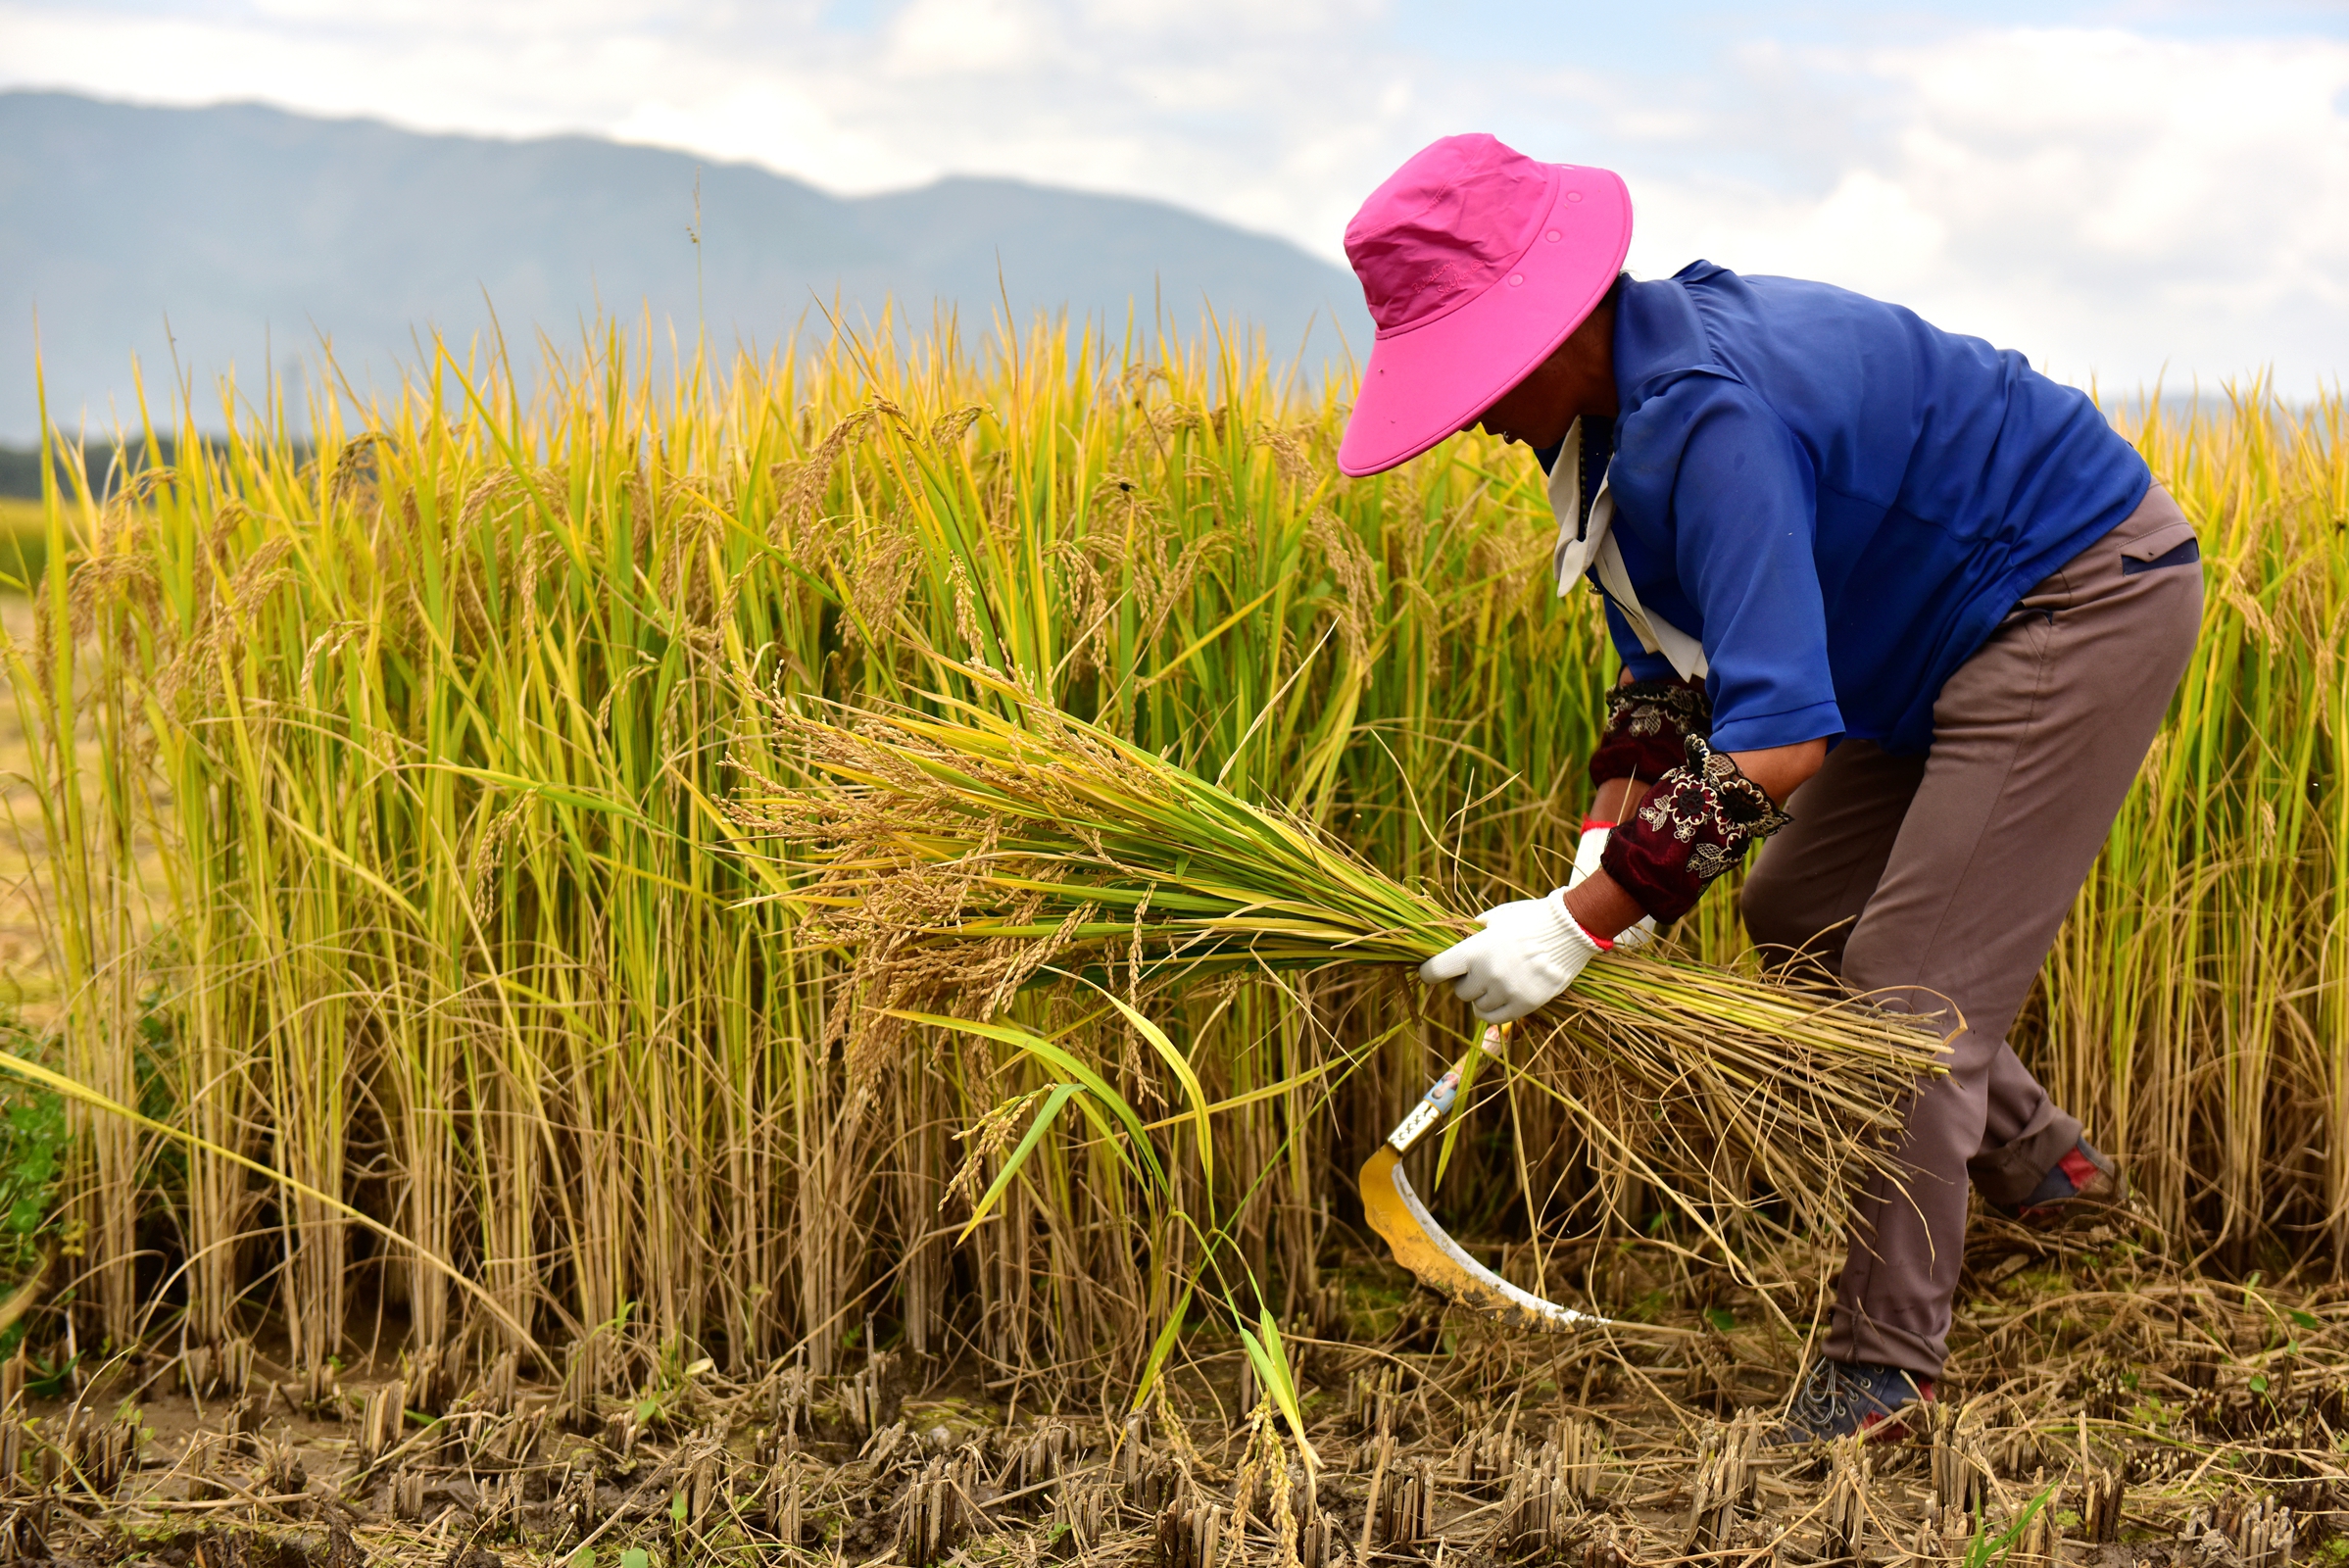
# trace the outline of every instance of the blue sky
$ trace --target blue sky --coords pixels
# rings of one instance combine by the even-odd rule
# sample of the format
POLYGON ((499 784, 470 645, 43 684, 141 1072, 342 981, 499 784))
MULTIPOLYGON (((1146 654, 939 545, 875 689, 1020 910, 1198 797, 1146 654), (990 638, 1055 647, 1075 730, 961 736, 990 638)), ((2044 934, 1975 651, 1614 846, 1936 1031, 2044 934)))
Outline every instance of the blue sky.
POLYGON ((1744 270, 1818 276, 1911 305, 1935 321, 2020 348, 2058 374, 2119 387, 2272 369, 2290 393, 2332 382, 2349 360, 2349 3, 2305 0, 1754 4, 1411 3, 1398 0, 0 0, 0 85, 69 87, 145 103, 260 100, 306 112, 374 116, 418 128, 513 134, 584 131, 758 163, 844 192, 887 189, 965 172, 1154 196, 1287 238, 1337 261, 1345 221, 1367 189, 1429 138, 1486 128, 1536 156, 1619 169, 1639 208, 1634 270, 1663 273, 1699 255, 1744 270))

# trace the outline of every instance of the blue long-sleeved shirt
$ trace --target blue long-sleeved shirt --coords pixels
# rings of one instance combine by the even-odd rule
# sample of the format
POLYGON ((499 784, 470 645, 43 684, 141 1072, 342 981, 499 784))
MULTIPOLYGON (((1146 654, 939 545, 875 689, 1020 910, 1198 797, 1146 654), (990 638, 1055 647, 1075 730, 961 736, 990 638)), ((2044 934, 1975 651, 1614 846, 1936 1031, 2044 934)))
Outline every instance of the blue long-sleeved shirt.
MULTIPOLYGON (((2020 355, 1933 327, 1909 311, 1825 284, 1743 276, 1699 261, 1665 281, 1627 281, 1619 291, 1612 352, 1620 402, 1609 472, 1614 535, 1642 607, 1698 639, 1705 651, 1716 746, 1733 752, 1854 735, 1902 753, 1930 747, 1933 704, 1943 684, 2031 588, 2133 512, 2150 486, 2150 470, 2082 394, 2032 371, 2020 355)), ((1610 605, 1608 620, 1625 662, 1641 678, 1672 674, 1661 656, 1647 654, 1610 605)))

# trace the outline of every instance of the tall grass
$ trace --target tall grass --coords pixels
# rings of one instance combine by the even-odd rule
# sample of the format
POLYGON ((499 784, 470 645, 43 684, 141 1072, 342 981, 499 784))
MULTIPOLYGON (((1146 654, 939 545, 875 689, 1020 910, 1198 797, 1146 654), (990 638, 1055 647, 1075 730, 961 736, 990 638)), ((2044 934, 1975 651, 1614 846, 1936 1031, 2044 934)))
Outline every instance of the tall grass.
MULTIPOLYGON (((626 1318, 628 1355, 690 1343, 735 1367, 799 1350, 820 1372, 870 1328, 926 1354, 975 1350, 999 1377, 1131 1389, 1203 1245, 1178 1216, 1214 1213, 1277 1312, 1300 1308, 1345 1236, 1351 1172, 1468 1023, 1392 977, 1233 976, 1159 1018, 1214 1111, 1212 1171, 1189 1156, 1188 1092, 1125 1019, 1031 991, 1010 1004, 1017 1029, 1078 1051, 1144 1116, 1166 1188, 1146 1193, 1110 1139, 1047 1137, 978 1227, 956 1234, 1023 1124, 998 1111, 1052 1081, 1034 1052, 983 1034, 915 1025, 856 1072, 844 1053, 840 968, 729 842, 730 758, 776 742, 759 689, 870 707, 918 704, 937 649, 1011 673, 1142 750, 1334 832, 1370 862, 1465 905, 1562 881, 1586 791, 1581 768, 1612 662, 1588 597, 1551 598, 1546 512, 1530 463, 1473 436, 1377 480, 1335 476, 1342 410, 1229 343, 1106 342, 1050 327, 968 352, 948 325, 901 358, 838 342, 810 358, 660 360, 613 328, 546 363, 527 401, 502 360, 457 366, 371 409, 317 405, 297 446, 282 409, 239 416, 227 442, 183 440, 123 495, 51 494, 36 637, 7 652, 39 808, 33 836, 66 1070, 199 1138, 184 1152, 113 1117, 83 1118, 72 1186, 85 1237, 82 1342, 208 1345, 269 1324, 312 1370, 380 1312, 422 1345, 485 1351, 518 1337, 451 1284, 448 1258, 547 1348, 626 1318), (253 1176, 240 1155, 359 1209, 417 1245, 387 1250, 333 1203, 253 1176)), ((2253 394, 2230 421, 2146 425, 2144 447, 2203 529, 2214 588, 2203 654, 2096 878, 2050 962, 2032 1059, 2140 1173, 2176 1232, 2250 1248, 2329 1246, 2349 1224, 2349 899, 2337 629, 2349 564, 2340 404, 2288 417, 2253 394)), ((1555 1236, 1640 1215, 1639 1185, 1538 1093, 1462 1137, 1436 1202, 1460 1233, 1555 1236)), ((1742 947, 1719 894, 1686 935, 1717 961, 1742 947)), ((1575 1290, 1535 1249, 1526 1285, 1575 1290)), ((187 408, 137 439, 193 435, 187 408)))
POLYGON ((2287 411, 2257 383, 2234 394, 2230 416, 2173 416, 2154 401, 2131 433, 2199 530, 2208 599, 2203 633, 2169 718, 2046 969, 2043 1061, 2053 1089, 2131 1157, 2137 1181, 2171 1230, 2241 1266, 2267 1249, 2321 1250, 2332 1271, 2349 1235, 2349 414, 2338 392, 2287 411))

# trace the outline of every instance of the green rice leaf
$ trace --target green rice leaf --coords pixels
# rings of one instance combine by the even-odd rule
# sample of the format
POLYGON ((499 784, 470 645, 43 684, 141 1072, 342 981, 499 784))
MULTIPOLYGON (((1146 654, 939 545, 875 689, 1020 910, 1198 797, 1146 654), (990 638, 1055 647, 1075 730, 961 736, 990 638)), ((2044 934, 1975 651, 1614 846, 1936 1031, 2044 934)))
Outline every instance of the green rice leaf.
POLYGON ((970 1034, 1005 1044, 1034 1055, 1055 1071, 1072 1078, 1117 1117, 1128 1135, 1123 1145, 1154 1187, 1163 1189, 1166 1183, 1163 1169, 1148 1137, 1147 1128, 1133 1107, 1097 1071, 1056 1043, 1015 1026, 987 1023, 942 1015, 892 1009, 886 1015, 925 1025, 970 1034))
POLYGON ((1202 1174, 1211 1185, 1214 1178, 1213 1137, 1207 1096, 1192 1064, 1157 1025, 1113 994, 1102 992, 1121 1014, 1152 1047, 1176 1076, 1192 1108, 1202 1174))
POLYGON ((1180 1339, 1188 1309, 1194 1295, 1195 1285, 1187 1281, 1155 1337, 1136 1391, 1133 1407, 1138 1410, 1144 1408, 1150 1396, 1156 1386, 1166 1361, 1180 1339))
POLYGON ((957 1246, 989 1216, 1006 1189, 1016 1177, 1071 1098, 1085 1092, 1081 1085, 1057 1084, 1052 1086, 1046 1103, 1034 1116, 1024 1136, 1005 1160, 956 1238, 957 1246))
POLYGON ((1320 1456, 1306 1438, 1300 1400, 1277 1324, 1268 1307, 1262 1310, 1257 1331, 1252 1334, 1244 1321, 1236 1323, 1243 1347, 1260 1382, 1288 1422, 1290 1431, 1309 1468, 1318 1469, 1320 1456))

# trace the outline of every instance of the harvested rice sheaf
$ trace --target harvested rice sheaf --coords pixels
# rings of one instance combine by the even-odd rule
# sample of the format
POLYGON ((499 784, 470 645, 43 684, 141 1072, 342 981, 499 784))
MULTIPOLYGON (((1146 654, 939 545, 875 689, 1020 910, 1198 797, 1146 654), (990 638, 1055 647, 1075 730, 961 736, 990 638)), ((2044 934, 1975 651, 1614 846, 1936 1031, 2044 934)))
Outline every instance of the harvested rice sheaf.
MULTIPOLYGON (((774 752, 740 753, 736 764, 755 781, 730 808, 756 844, 794 872, 786 897, 812 913, 808 939, 837 947, 850 962, 843 1030, 940 1006, 980 1021, 1000 1013, 1025 986, 1063 980, 1123 992, 1136 1004, 1215 972, 1323 970, 1335 965, 1415 966, 1476 928, 1476 920, 1369 864, 1306 821, 1265 808, 1056 709, 1012 681, 983 668, 947 666, 972 696, 931 698, 936 712, 832 710, 817 717, 778 698, 763 703, 812 782, 793 784, 760 775, 774 752)), ((1905 1094, 1942 1066, 1938 1035, 1866 1002, 1703 965, 1618 953, 1592 963, 1564 995, 1521 1027, 1508 1087, 1550 1096, 1584 1135, 1591 1167, 1615 1190, 1636 1179, 1691 1214, 1749 1209, 1764 1196, 1786 1205, 1795 1223, 1834 1229, 1854 1168, 1881 1166, 1905 1094)))

